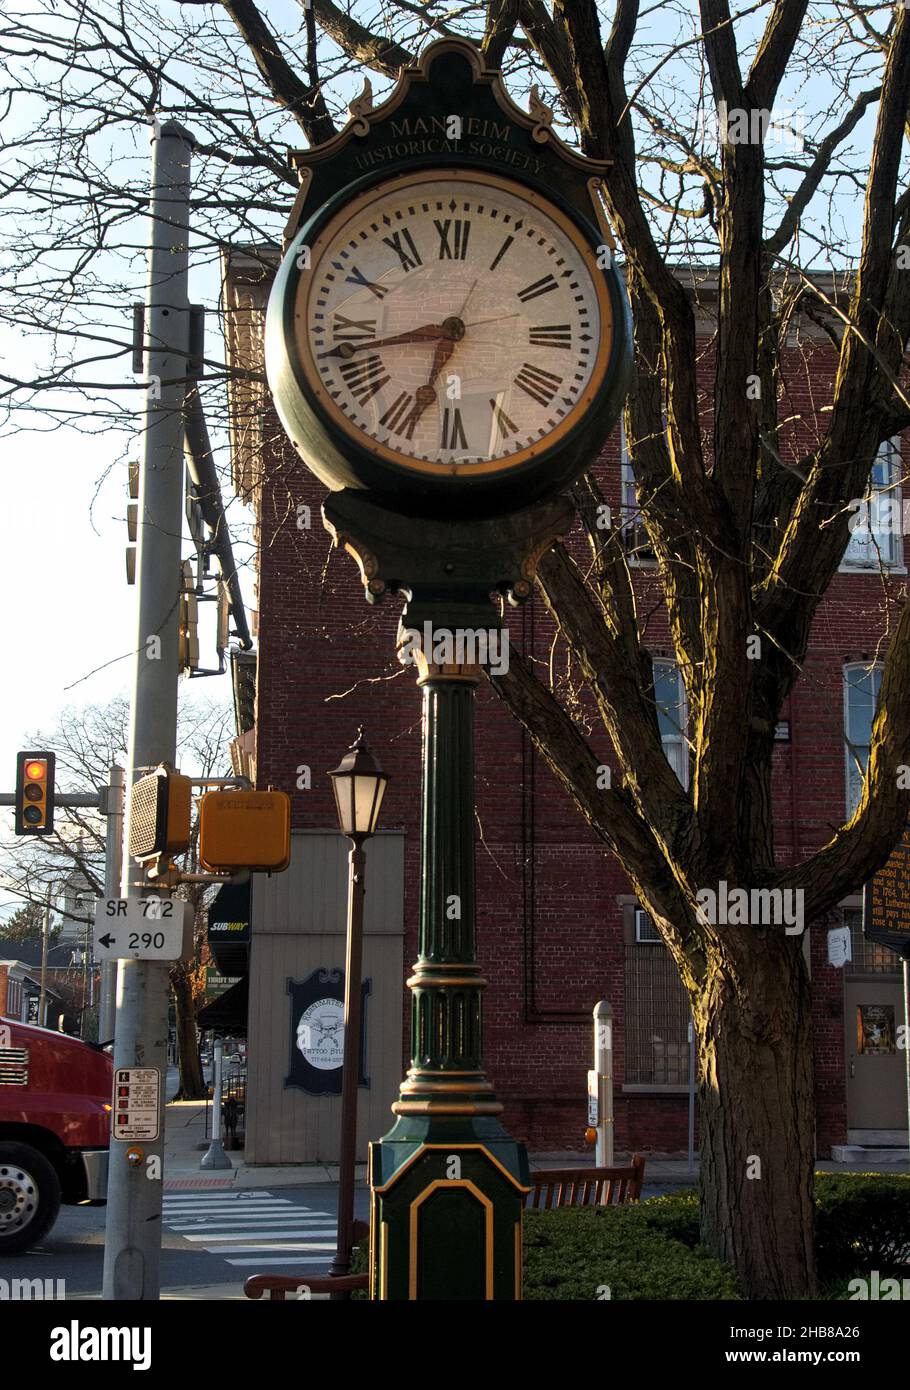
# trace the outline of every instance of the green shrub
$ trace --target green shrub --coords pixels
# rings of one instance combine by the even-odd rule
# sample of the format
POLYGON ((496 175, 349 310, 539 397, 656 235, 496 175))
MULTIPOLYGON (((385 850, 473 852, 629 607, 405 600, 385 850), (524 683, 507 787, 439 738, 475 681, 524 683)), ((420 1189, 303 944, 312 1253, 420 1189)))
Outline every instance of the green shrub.
MULTIPOLYGON (((698 1194, 689 1189, 644 1201, 637 1206, 526 1211, 524 1225, 524 1296, 526 1300, 596 1301, 608 1286, 612 1300, 721 1300, 741 1298, 733 1271, 700 1248, 698 1194)), ((815 1190, 817 1263, 823 1299, 846 1299, 849 1279, 877 1269, 883 1278, 904 1275, 910 1258, 910 1175, 817 1173, 815 1190)), ((354 1252, 352 1272, 365 1272, 369 1263, 366 1247, 354 1252)))
POLYGON ((654 1212, 652 1203, 627 1207, 575 1208, 525 1213, 524 1299, 529 1300, 598 1300, 608 1286, 612 1300, 720 1300, 741 1298, 733 1271, 701 1249, 694 1249, 656 1227, 677 1223, 689 1230, 688 1213, 683 1220, 683 1203, 676 1214, 671 1214, 670 1199, 655 1199, 665 1205, 654 1212))
POLYGON ((696 1191, 687 1189, 646 1200, 638 1208, 649 1227, 672 1239, 679 1241, 694 1250, 700 1245, 699 1216, 699 1199, 696 1191))
POLYGON ((816 1174, 816 1220, 815 1225, 817 1264, 820 1282, 825 1285, 842 1282, 854 1275, 867 1275, 876 1268, 883 1276, 905 1273, 910 1257, 910 1175, 846 1174, 816 1174))

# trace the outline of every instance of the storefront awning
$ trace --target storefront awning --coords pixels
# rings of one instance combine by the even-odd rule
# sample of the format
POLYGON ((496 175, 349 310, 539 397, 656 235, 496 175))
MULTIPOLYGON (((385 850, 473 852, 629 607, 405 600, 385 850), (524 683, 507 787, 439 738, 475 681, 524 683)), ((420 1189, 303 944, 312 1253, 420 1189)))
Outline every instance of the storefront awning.
POLYGON ((212 1031, 222 1036, 245 1037, 247 1033, 248 999, 248 978, 243 978, 202 1008, 196 1015, 197 1026, 204 1031, 212 1031))

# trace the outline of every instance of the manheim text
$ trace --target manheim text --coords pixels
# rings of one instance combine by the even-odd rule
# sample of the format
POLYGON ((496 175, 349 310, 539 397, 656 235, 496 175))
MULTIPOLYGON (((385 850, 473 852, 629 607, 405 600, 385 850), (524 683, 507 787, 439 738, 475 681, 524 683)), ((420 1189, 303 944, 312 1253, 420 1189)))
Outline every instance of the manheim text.
POLYGON ((406 629, 399 650, 400 661, 406 665, 412 663, 416 654, 422 651, 428 663, 436 665, 488 666, 491 675, 507 675, 509 663, 509 634, 507 629, 460 629, 435 628, 428 620, 423 626, 423 634, 416 628, 406 629))

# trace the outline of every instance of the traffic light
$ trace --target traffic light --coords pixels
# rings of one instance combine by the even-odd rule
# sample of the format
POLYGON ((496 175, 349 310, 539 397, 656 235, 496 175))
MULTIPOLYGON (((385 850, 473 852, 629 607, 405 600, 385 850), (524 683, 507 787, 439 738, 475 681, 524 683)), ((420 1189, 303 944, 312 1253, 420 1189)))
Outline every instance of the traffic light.
POLYGON ((283 871, 290 862, 290 797, 281 791, 213 791, 202 795, 199 804, 199 856, 202 866, 209 872, 220 872, 243 868, 263 872, 283 871))
POLYGON ((188 848, 190 840, 191 796, 191 780, 164 763, 153 772, 137 780, 132 786, 130 794, 129 854, 140 861, 178 853, 188 848))
POLYGON ((18 752, 17 757, 17 769, 15 803, 15 834, 20 835, 47 835, 53 832, 54 795, 55 791, 55 754, 51 752, 18 752))

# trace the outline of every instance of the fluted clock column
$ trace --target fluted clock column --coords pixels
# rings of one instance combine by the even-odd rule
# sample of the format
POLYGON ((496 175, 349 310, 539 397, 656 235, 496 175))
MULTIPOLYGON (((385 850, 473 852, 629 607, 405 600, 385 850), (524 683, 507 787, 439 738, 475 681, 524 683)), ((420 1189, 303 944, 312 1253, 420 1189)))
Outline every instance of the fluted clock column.
POLYGON ((526 1150, 508 1136, 498 1117, 502 1109, 484 1072, 482 1057, 482 995, 486 983, 476 958, 474 854, 474 690, 479 673, 475 667, 438 667, 418 658, 423 699, 420 919, 418 959, 408 983, 412 993, 412 1063, 392 1110, 398 1118, 390 1133, 371 1147, 371 1296, 388 1299, 514 1299, 521 1296, 521 1220, 528 1175, 526 1150))

